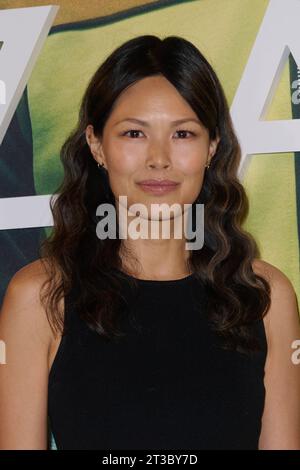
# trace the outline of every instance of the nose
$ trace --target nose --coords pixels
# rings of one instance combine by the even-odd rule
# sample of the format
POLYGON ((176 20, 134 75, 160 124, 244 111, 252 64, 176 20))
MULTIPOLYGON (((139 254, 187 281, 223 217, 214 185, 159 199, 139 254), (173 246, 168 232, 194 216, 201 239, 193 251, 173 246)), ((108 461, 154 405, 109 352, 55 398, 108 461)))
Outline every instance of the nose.
POLYGON ((152 145, 149 149, 149 151, 147 159, 147 164, 148 168, 168 168, 171 166, 171 162, 170 158, 169 153, 166 149, 162 148, 162 145, 156 144, 157 145, 152 145))

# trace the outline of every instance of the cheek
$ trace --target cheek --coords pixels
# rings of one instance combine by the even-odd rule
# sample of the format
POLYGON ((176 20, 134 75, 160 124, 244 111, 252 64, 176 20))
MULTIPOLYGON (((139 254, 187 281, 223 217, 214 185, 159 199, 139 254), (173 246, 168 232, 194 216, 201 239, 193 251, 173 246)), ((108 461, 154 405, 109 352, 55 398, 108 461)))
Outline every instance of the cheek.
POLYGON ((195 192, 202 185, 205 173, 205 169, 206 159, 201 157, 198 152, 194 154, 190 154, 188 158, 181 158, 179 163, 177 167, 182 174, 183 175, 184 185, 185 190, 190 190, 191 192, 195 192))
POLYGON ((185 158, 180 157, 177 161, 177 167, 183 176, 182 194, 184 199, 188 200, 191 204, 196 199, 202 187, 205 174, 205 167, 207 155, 206 149, 200 148, 200 150, 198 145, 198 148, 191 151, 191 149, 187 152, 185 158))
POLYGON ((198 155, 195 159, 189 158, 188 160, 182 161, 178 167, 183 174, 188 178, 198 178, 202 175, 204 174, 205 164, 206 163, 199 159, 198 155))
POLYGON ((174 150, 174 158, 177 164, 181 171, 185 173, 187 176, 198 175, 203 173, 205 166, 208 153, 208 147, 205 142, 201 143, 197 142, 191 143, 192 142, 186 143, 178 144, 174 150))
POLYGON ((129 176, 138 169, 139 163, 143 161, 142 154, 140 159, 138 154, 139 150, 132 145, 121 142, 117 139, 112 142, 112 143, 107 149, 106 153, 108 156, 108 161, 107 161, 110 173, 112 174, 114 173, 120 175, 129 176))
MULTIPOLYGON (((106 145, 104 152, 106 156, 109 175, 110 187, 116 198, 117 197, 125 195, 129 198, 132 191, 132 183, 133 175, 138 171, 139 161, 143 160, 138 158, 129 147, 123 144, 121 146, 116 139, 111 145, 106 145)), ((128 198, 128 204, 131 203, 128 198)))

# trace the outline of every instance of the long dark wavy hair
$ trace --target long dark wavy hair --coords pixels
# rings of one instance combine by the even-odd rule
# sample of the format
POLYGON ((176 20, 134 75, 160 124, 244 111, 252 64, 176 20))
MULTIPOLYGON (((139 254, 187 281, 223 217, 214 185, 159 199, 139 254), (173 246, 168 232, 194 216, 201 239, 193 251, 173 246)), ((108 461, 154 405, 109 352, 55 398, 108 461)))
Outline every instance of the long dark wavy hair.
MULTIPOLYGON (((40 256, 49 275, 41 290, 41 300, 45 308, 48 320, 55 335, 64 331, 64 318, 59 306, 60 301, 76 284, 76 304, 78 313, 90 328, 109 340, 122 336, 118 321, 121 309, 127 303, 120 291, 124 279, 120 254, 121 241, 119 237, 102 240, 97 237, 96 226, 100 219, 96 214, 97 207, 103 203, 116 204, 107 172, 98 168, 86 140, 85 128, 92 123, 96 137, 101 137, 103 129, 118 96, 127 88, 143 78, 159 74, 169 80, 194 111, 208 131, 210 139, 220 138, 217 150, 205 175, 196 203, 204 203, 204 246, 199 250, 191 250, 189 264, 196 278, 204 287, 207 300, 207 310, 213 328, 222 339, 224 348, 236 349, 242 352, 251 352, 261 349, 252 327, 264 317, 270 305, 270 286, 267 280, 254 272, 252 262, 260 256, 255 239, 241 227, 248 212, 248 201, 246 193, 237 176, 241 153, 239 143, 235 134, 224 92, 216 74, 206 59, 192 43, 182 37, 170 36, 163 39, 153 35, 143 35, 129 40, 113 51, 98 68, 89 83, 83 97, 76 126, 62 146, 60 156, 64 171, 63 181, 51 199, 51 208, 54 225, 52 233, 40 246, 40 256)), ((130 285, 137 289, 136 279, 124 276, 130 285)))

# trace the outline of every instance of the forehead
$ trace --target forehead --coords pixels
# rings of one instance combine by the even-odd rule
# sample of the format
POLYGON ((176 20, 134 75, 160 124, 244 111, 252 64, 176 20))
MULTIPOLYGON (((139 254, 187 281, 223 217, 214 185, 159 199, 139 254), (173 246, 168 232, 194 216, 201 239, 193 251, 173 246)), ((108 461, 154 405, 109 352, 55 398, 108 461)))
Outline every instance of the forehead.
POLYGON ((142 119, 145 117, 165 119, 164 118, 173 120, 188 117, 198 118, 196 114, 185 99, 180 94, 174 86, 163 76, 151 76, 140 80, 131 85, 121 93, 115 102, 110 116, 110 120, 115 122, 121 119, 134 114, 142 119))

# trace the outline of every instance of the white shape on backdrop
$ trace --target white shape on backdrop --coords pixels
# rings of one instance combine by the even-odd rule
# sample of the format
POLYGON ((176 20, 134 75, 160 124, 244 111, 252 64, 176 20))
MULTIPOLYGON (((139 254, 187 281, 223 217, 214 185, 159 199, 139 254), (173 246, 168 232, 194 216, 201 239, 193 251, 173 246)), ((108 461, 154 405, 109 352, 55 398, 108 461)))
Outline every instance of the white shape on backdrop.
MULTIPOLYGON (((300 44, 298 36, 298 25, 300 21, 300 0, 270 0, 269 4, 257 35, 237 90, 230 110, 234 127, 242 149, 242 157, 239 168, 239 177, 242 181, 249 163, 251 155, 263 153, 275 153, 300 151, 300 120, 288 120, 262 121, 265 117, 277 87, 285 65, 291 52, 297 64, 300 64, 300 44)), ((59 7, 50 6, 7 10, 0 10, 0 30, 2 35, 2 24, 9 19, 6 29, 12 31, 16 28, 16 17, 22 27, 23 16, 27 19, 26 12, 32 13, 31 20, 31 25, 36 35, 36 44, 31 42, 32 51, 30 57, 27 49, 27 63, 22 59, 22 53, 14 56, 18 58, 13 65, 12 50, 6 60, 6 70, 9 75, 13 76, 12 66, 17 67, 24 72, 13 101, 14 105, 4 122, 0 123, 0 138, 4 136, 10 121, 25 87, 31 71, 59 7), (32 10, 40 10, 43 14, 34 16, 32 10)), ((52 226, 53 222, 50 206, 50 195, 0 199, 0 230, 52 226)), ((0 50, 0 65, 2 66, 1 56, 4 51, 0 50)), ((11 96, 11 89, 8 95, 8 102, 11 96)), ((15 38, 12 32, 12 45, 15 38)), ((6 37, 0 37, 5 42, 6 37)))
MULTIPOLYGON (((45 6, 0 10, 0 41, 3 42, 0 52, 0 77, 2 85, 2 97, 5 96, 5 100, 1 99, 0 108, 0 146, 4 137, 27 83, 60 6, 45 6)), ((0 198, 0 230, 49 226, 53 225, 52 215, 50 209, 50 195, 45 196, 32 196, 12 198, 0 198)))
POLYGON ((0 144, 2 143, 4 136, 23 93, 35 63, 40 53, 45 40, 56 15, 59 7, 55 6, 44 6, 38 7, 0 10, 0 39, 3 43, 0 52, 0 79, 5 85, 5 89, 6 95, 5 104, 0 106, 0 144))
POLYGON ((12 197, 8 198, 0 198, 1 230, 41 227, 51 226, 52 220, 52 215, 50 209, 50 195, 40 195, 38 196, 12 197))
POLYGON ((239 178, 243 179, 253 154, 291 152, 300 151, 300 123, 299 119, 291 120, 280 120, 264 121, 266 115, 273 98, 289 55, 291 52, 296 63, 300 65, 300 47, 299 36, 300 0, 271 0, 269 4, 257 35, 237 90, 230 110, 234 125, 242 150, 242 157, 239 168, 239 178))

